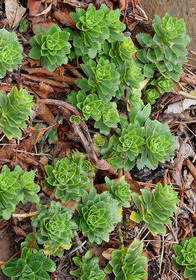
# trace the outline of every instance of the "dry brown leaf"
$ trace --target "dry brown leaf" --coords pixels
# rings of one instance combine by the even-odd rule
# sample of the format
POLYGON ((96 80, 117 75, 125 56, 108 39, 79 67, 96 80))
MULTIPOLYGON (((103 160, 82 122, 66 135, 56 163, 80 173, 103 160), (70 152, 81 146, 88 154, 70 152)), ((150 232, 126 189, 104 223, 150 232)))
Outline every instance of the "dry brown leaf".
POLYGON ((33 134, 28 138, 21 142, 21 143, 17 148, 17 150, 25 151, 27 152, 31 152, 34 146, 36 137, 35 133, 33 134))
POLYGON ((12 28, 16 27, 18 23, 19 23, 23 16, 26 11, 26 8, 25 8, 19 4, 19 1, 15 0, 6 0, 5 3, 5 9, 7 20, 8 18, 10 28, 12 28))
POLYGON ((104 258, 110 261, 112 258, 112 252, 117 250, 113 248, 109 248, 103 252, 102 255, 104 258))
POLYGON ((48 157, 44 156, 42 157, 41 157, 39 161, 43 166, 48 165, 48 160, 49 162, 48 157))
POLYGON ((19 236, 26 237, 27 235, 25 231, 19 227, 15 226, 12 227, 12 228, 18 237, 19 236))
POLYGON ((125 172, 125 178, 126 182, 130 185, 130 189, 132 192, 136 192, 137 194, 141 195, 141 191, 140 191, 142 188, 136 181, 132 180, 129 172, 125 172))
POLYGON ((28 0, 28 2, 27 6, 29 10, 29 14, 32 16, 35 16, 38 12, 41 5, 41 0, 28 0))
POLYGON ((60 200, 56 200, 60 202, 62 207, 67 208, 71 208, 72 209, 72 213, 74 213, 77 205, 80 203, 73 200, 68 201, 70 202, 64 203, 63 204, 60 200))
POLYGON ((154 236, 150 233, 149 232, 148 239, 150 239, 150 243, 154 251, 157 255, 159 255, 161 247, 161 237, 160 235, 154 236))
POLYGON ((64 12, 62 12, 58 10, 57 9, 54 13, 54 16, 59 22, 67 27, 73 28, 75 25, 74 21, 72 19, 69 15, 64 12))
POLYGON ((54 89, 49 85, 46 84, 42 82, 38 84, 34 84, 31 86, 34 91, 42 98, 48 98, 54 93, 54 89))
POLYGON ((37 106, 36 116, 42 120, 46 123, 49 124, 54 120, 54 116, 48 107, 44 104, 39 103, 38 108, 37 106))
POLYGON ((45 15, 40 15, 35 17, 34 17, 31 19, 32 23, 32 30, 34 34, 37 34, 37 27, 41 27, 45 29, 47 32, 48 30, 55 22, 49 17, 48 16, 47 20, 45 15))
POLYGON ((196 223, 196 213, 195 213, 191 215, 192 220, 195 225, 196 223))
POLYGON ((118 0, 119 4, 119 8, 122 12, 122 10, 127 10, 128 6, 128 0, 118 0))
POLYGON ((117 175, 117 173, 113 168, 106 160, 102 159, 100 161, 99 159, 96 163, 95 167, 98 169, 103 170, 107 170, 111 172, 113 174, 117 175))

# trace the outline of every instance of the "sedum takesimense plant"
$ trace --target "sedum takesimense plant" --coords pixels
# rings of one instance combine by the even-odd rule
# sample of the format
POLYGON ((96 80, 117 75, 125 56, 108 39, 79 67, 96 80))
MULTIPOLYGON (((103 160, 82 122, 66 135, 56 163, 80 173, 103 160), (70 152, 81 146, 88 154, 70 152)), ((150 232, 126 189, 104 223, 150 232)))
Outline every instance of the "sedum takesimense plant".
POLYGON ((57 65, 67 64, 68 60, 67 56, 70 52, 71 45, 68 41, 69 37, 69 33, 65 31, 62 31, 58 25, 55 24, 50 27, 48 31, 46 33, 46 30, 41 27, 37 27, 37 34, 29 40, 30 45, 33 46, 30 52, 29 56, 34 59, 41 59, 41 65, 45 68, 52 72, 56 69, 57 65))
POLYGON ((176 256, 172 261, 176 269, 183 270, 184 270, 184 274, 183 274, 185 278, 191 280, 195 280, 196 278, 196 237, 191 237, 190 239, 186 238, 185 237, 182 241, 182 246, 178 245, 175 245, 173 246, 176 256))
POLYGON ((83 64, 81 65, 82 69, 88 78, 88 80, 86 79, 79 79, 75 81, 76 85, 83 90, 86 91, 96 92, 98 95, 99 99, 100 99, 104 102, 109 102, 113 96, 115 96, 116 92, 118 89, 120 82, 120 75, 116 69, 114 64, 109 62, 109 60, 106 60, 102 58, 100 58, 97 63, 93 60, 89 60, 89 65, 83 64))
POLYGON ((68 250, 71 246, 71 239, 73 236, 73 231, 77 230, 77 226, 74 221, 71 220, 72 216, 72 212, 70 208, 61 208, 60 202, 51 201, 47 210, 44 205, 37 205, 37 209, 39 213, 37 216, 32 217, 32 225, 37 228, 37 240, 38 244, 44 244, 44 254, 49 255, 54 254, 57 250, 62 248, 68 250))
POLYGON ((13 87, 10 93, 7 95, 1 92, 0 93, 0 127, 1 129, 8 139, 10 139, 13 137, 21 138, 22 134, 20 130, 20 128, 26 128, 26 123, 25 123, 31 115, 31 109, 34 105, 33 101, 33 97, 29 95, 26 89, 21 89, 19 90, 15 87, 13 87))
POLYGON ((124 36, 122 32, 125 30, 125 26, 120 20, 120 15, 121 13, 119 9, 114 10, 110 11, 108 7, 103 3, 98 11, 91 2, 86 11, 82 9, 76 8, 76 13, 70 13, 70 15, 74 21, 79 32, 74 34, 71 32, 73 37, 74 55, 81 56, 85 63, 91 58, 95 58, 97 54, 101 51, 105 40, 108 40, 109 42, 116 41, 122 41, 124 36))
POLYGON ((82 116, 84 120, 93 119, 95 120, 94 127, 99 129, 101 134, 102 133, 106 135, 110 134, 110 129, 113 128, 117 128, 117 125, 120 119, 119 116, 116 103, 112 102, 105 103, 103 100, 99 99, 97 95, 94 93, 87 95, 84 91, 80 91, 77 93, 74 91, 72 91, 67 100, 67 102, 74 106, 80 111, 82 116))
POLYGON ((100 131, 100 133, 107 135, 110 133, 110 129, 113 128, 117 128, 118 124, 120 120, 120 118, 118 112, 116 103, 112 102, 105 104, 103 108, 102 115, 100 119, 95 121, 94 127, 99 129, 100 131))
POLYGON ((169 92, 173 87, 173 83, 171 79, 168 79, 162 76, 161 75, 158 79, 154 79, 149 83, 150 89, 148 86, 147 88, 144 92, 144 101, 151 104, 155 104, 156 100, 158 97, 166 92, 169 92), (154 87, 151 87, 152 86, 154 87))
POLYGON ((120 222, 121 218, 120 216, 120 212, 118 209, 117 202, 110 196, 109 192, 104 192, 99 195, 93 187, 88 194, 86 191, 82 198, 82 203, 76 206, 76 209, 79 215, 79 217, 75 219, 78 226, 81 231, 82 231, 83 235, 88 237, 90 242, 95 242, 100 245, 103 240, 107 242, 109 241, 109 234, 114 228, 114 224, 120 222))
POLYGON ((152 88, 148 88, 148 89, 144 91, 144 102, 148 103, 152 105, 156 103, 156 99, 160 97, 158 96, 160 96, 158 91, 156 89, 152 88))
POLYGON ((56 158, 54 161, 53 166, 49 165, 45 166, 45 169, 47 176, 45 183, 46 183, 48 187, 53 189, 56 188, 55 197, 62 200, 62 202, 66 203, 72 199, 76 201, 80 200, 86 189, 91 188, 90 178, 86 174, 86 173, 83 169, 83 160, 84 156, 80 156, 76 157, 72 155, 70 159, 68 157, 61 159, 56 158))
POLYGON ((167 124, 162 124, 158 121, 155 120, 153 121, 149 119, 146 122, 144 127, 145 131, 145 144, 143 148, 142 152, 137 163, 137 165, 142 169, 145 165, 146 166, 151 169, 155 169, 158 167, 158 163, 163 161, 165 160, 169 160, 170 156, 174 155, 174 149, 175 137, 171 135, 169 128, 167 124))
POLYGON ((149 104, 144 106, 137 102, 136 106, 132 106, 129 115, 129 122, 125 117, 120 117, 121 128, 116 129, 116 133, 118 135, 113 135, 108 142, 106 138, 104 145, 99 148, 100 153, 104 156, 102 157, 109 160, 108 161, 113 167, 116 171, 119 168, 124 168, 125 172, 131 170, 136 162, 138 169, 142 169, 146 166, 151 169, 155 169, 159 166, 157 165, 164 160, 168 160, 170 156, 174 154, 174 147, 175 137, 171 135, 169 128, 166 124, 162 124, 157 121, 153 121, 149 119, 151 108, 149 104))
POLYGON ((19 68, 18 67, 18 65, 22 63, 22 53, 23 49, 21 44, 18 41, 17 35, 16 34, 12 32, 8 32, 7 30, 1 28, 0 33, 0 79, 4 78, 6 75, 6 70, 10 71, 10 70, 19 68))
POLYGON ((141 189, 142 195, 138 195, 137 193, 132 193, 132 197, 135 204, 139 211, 139 215, 134 211, 132 212, 131 217, 132 220, 138 223, 142 221, 145 223, 149 231, 154 235, 160 233, 164 235, 166 234, 166 229, 164 224, 171 224, 171 219, 170 219, 173 215, 173 213, 177 211, 174 205, 179 202, 177 195, 169 185, 165 185, 164 188, 161 183, 158 183, 156 187, 152 192, 147 189, 141 189))
POLYGON ((13 176, 13 174, 7 166, 8 165, 4 165, 1 171, 0 178, 0 215, 3 219, 8 220, 11 216, 12 212, 14 212, 17 205, 22 197, 21 186, 21 185, 17 178, 13 176))
POLYGON ((78 268, 78 269, 75 270, 70 272, 71 275, 81 277, 78 279, 85 280, 104 280, 105 278, 105 273, 100 269, 98 264, 99 262, 99 258, 95 257, 96 258, 92 258, 92 254, 91 251, 87 251, 83 257, 82 258, 82 259, 78 257, 74 257, 73 260, 76 266, 77 264, 78 268))
POLYGON ((159 16, 155 15, 155 18, 152 23, 152 27, 155 33, 153 37, 149 34, 139 33, 141 34, 136 35, 137 40, 144 49, 138 50, 137 55, 138 59, 144 64, 144 76, 152 78, 155 70, 161 73, 165 78, 169 79, 173 79, 174 81, 178 81, 179 77, 178 73, 183 73, 181 62, 186 62, 188 52, 186 48, 187 45, 190 41, 190 37, 186 33, 186 28, 184 20, 171 17, 166 13, 162 20, 159 16))
POLYGON ((54 262, 50 259, 45 257, 42 250, 39 249, 36 244, 35 240, 34 233, 30 233, 26 238, 24 242, 21 243, 21 256, 18 258, 14 258, 10 260, 3 264, 1 268, 3 272, 6 276, 10 277, 11 280, 23 280, 27 279, 42 280, 50 280, 50 276, 49 276, 48 272, 53 272, 56 270, 56 266, 54 262))
POLYGON ((121 246, 120 250, 114 250, 112 253, 112 258, 109 262, 104 271, 108 274, 110 274, 113 272, 115 276, 115 280, 140 280, 144 279, 147 275, 146 271, 144 269, 147 263, 147 258, 141 255, 141 254, 143 250, 143 242, 140 242, 140 240, 136 239, 131 244, 128 248, 124 248, 124 245, 121 246))
POLYGON ((125 177, 123 175, 117 183, 116 183, 112 180, 111 180, 107 177, 105 177, 105 179, 106 185, 110 194, 112 198, 118 201, 118 207, 121 209, 123 207, 129 208, 130 206, 131 194, 130 185, 125 181, 125 177))
POLYGON ((7 165, 4 165, 1 171, 0 178, 0 217, 6 220, 10 219, 12 212, 14 212, 17 205, 21 202, 25 204, 26 202, 39 203, 39 199, 37 194, 41 188, 36 184, 34 183, 34 179, 35 175, 34 171, 24 172, 20 166, 16 166, 13 172, 11 172, 7 165))

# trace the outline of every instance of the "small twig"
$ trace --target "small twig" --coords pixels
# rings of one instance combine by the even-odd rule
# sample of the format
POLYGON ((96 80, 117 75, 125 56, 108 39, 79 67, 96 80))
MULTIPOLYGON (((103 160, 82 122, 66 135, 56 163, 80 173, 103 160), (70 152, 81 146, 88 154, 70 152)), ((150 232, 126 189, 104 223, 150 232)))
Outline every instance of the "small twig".
POLYGON ((170 270, 178 279, 183 280, 178 274, 171 269, 170 270))
POLYGON ((68 255, 71 255, 72 254, 76 251, 83 247, 87 242, 88 241, 84 241, 81 245, 72 250, 68 255))
POLYGON ((45 142, 48 137, 54 126, 62 117, 58 115, 54 118, 54 120, 50 123, 49 127, 51 127, 47 130, 46 131, 43 136, 39 144, 38 149, 39 154, 43 148, 45 142))
POLYGON ((26 213, 19 214, 15 213, 12 214, 13 219, 14 218, 24 218, 22 219, 34 216, 39 214, 39 212, 37 211, 34 212, 26 213))
POLYGON ((79 238, 77 231, 74 231, 74 235, 76 243, 78 249, 80 254, 83 254, 84 250, 83 252, 82 246, 81 248, 82 243, 79 238))
POLYGON ((159 274, 161 274, 162 262, 163 262, 164 248, 164 237, 162 234, 162 249, 160 261, 159 270, 159 274))

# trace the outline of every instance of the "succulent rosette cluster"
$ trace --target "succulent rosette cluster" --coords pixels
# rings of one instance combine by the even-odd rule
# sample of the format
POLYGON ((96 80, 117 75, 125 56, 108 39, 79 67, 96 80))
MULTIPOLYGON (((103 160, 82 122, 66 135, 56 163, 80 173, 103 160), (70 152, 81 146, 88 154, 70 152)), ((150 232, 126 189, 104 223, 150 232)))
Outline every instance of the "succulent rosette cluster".
POLYGON ((6 72, 7 70, 9 71, 13 69, 13 70, 18 68, 18 65, 22 63, 22 53, 23 49, 21 44, 18 41, 17 35, 13 32, 9 32, 5 29, 1 29, 0 32, 0 78, 4 78, 6 76, 6 72))
POLYGON ((2 266, 3 273, 7 276, 12 280, 31 279, 39 279, 50 280, 50 276, 49 276, 48 272, 54 272, 56 268, 56 266, 54 262, 50 259, 45 257, 43 251, 38 248, 35 243, 35 238, 34 233, 30 233, 26 238, 24 242, 21 243, 21 256, 18 258, 14 258, 8 261, 4 264, 2 266))
POLYGON ((110 194, 112 198, 117 200, 118 202, 118 206, 121 210, 122 207, 126 207, 126 208, 130 207, 131 194, 130 185, 125 181, 125 177, 123 175, 117 183, 116 183, 112 180, 111 180, 107 177, 105 177, 105 179, 106 185, 110 194))
POLYGON ((87 91, 91 89, 91 92, 96 92, 99 98, 100 99, 104 101, 102 102, 109 102, 116 92, 120 83, 120 75, 116 69, 114 64, 109 62, 109 60, 106 60, 102 58, 100 58, 97 63, 93 60, 89 60, 89 65, 83 64, 81 66, 88 79, 79 79, 75 82, 79 88, 80 88, 85 91, 87 91))
POLYGON ((44 28, 40 27, 37 28, 37 34, 29 40, 30 45, 33 46, 30 52, 29 56, 34 59, 41 59, 41 65, 45 68, 52 72, 56 69, 57 65, 67 64, 68 60, 67 54, 69 54, 71 46, 69 42, 68 41, 69 37, 69 33, 66 31, 62 31, 58 25, 55 24, 51 26, 47 32, 44 28))
POLYGON ((95 58, 97 54, 101 51, 104 43, 107 39, 110 42, 117 40, 122 41, 124 37, 123 33, 125 26, 119 19, 121 13, 119 9, 110 11, 108 7, 103 3, 98 11, 91 2, 86 11, 76 8, 76 13, 70 13, 71 17, 75 23, 77 28, 79 31, 78 33, 73 35, 73 41, 74 51, 76 55, 81 56, 84 62, 88 62, 89 58, 95 58))
POLYGON ((45 169, 47 176, 45 183, 47 184, 49 188, 56 188, 55 197, 62 200, 62 202, 66 203, 72 199, 76 201, 79 201, 84 193, 84 190, 91 187, 90 179, 91 178, 87 177, 82 165, 83 161, 83 156, 79 156, 74 158, 70 159, 68 157, 61 159, 56 158, 54 161, 53 166, 49 165, 45 166, 45 169))
POLYGON ((18 181, 16 177, 14 177, 7 165, 4 165, 1 171, 0 178, 0 217, 3 217, 3 219, 8 220, 11 216, 12 212, 15 211, 16 206, 19 202, 22 197, 21 189, 21 185, 19 181, 18 181))
POLYGON ((138 167, 139 165, 141 169, 145 166, 146 166, 151 169, 153 169, 157 168, 159 162, 163 162, 165 160, 169 160, 170 156, 174 155, 174 148, 175 150, 174 144, 176 140, 174 136, 172 136, 168 126, 169 125, 163 124, 155 120, 153 121, 149 119, 146 122, 144 127, 145 131, 145 144, 143 148, 143 150, 138 162, 138 167))
POLYGON ((140 61, 145 64, 144 72, 148 73, 146 77, 153 77, 155 68, 166 78, 169 79, 173 79, 174 81, 178 81, 179 77, 178 73, 183 73, 181 62, 187 62, 187 57, 188 52, 186 48, 187 45, 190 41, 190 37, 186 33, 186 28, 184 20, 171 17, 166 13, 162 20, 159 16, 155 15, 155 19, 153 20, 152 25, 155 34, 153 37, 149 34, 139 33, 136 37, 141 46, 145 48, 137 51, 137 56, 140 61))
POLYGON ((156 99, 160 97, 158 96, 160 96, 158 91, 157 90, 153 88, 150 88, 144 91, 144 102, 148 103, 152 105, 156 103, 156 99))
POLYGON ((116 170, 119 168, 124 168, 126 172, 133 168, 136 159, 141 152, 142 146, 145 142, 144 137, 144 130, 140 127, 138 125, 132 124, 127 122, 122 128, 119 132, 119 136, 113 138, 112 148, 108 161, 116 170))
POLYGON ((34 171, 24 172, 18 164, 15 168, 14 171, 10 171, 7 165, 4 165, 1 171, 0 176, 0 216, 6 220, 10 219, 11 215, 14 211, 19 202, 25 203, 27 202, 38 203, 39 199, 37 194, 41 188, 36 184, 34 183, 34 179, 35 175, 34 171))
POLYGON ((176 256, 172 261, 173 264, 175 265, 176 269, 184 270, 184 277, 190 280, 192 280, 196 279, 196 237, 191 237, 190 239, 186 238, 185 237, 182 241, 182 246, 178 245, 177 244, 173 246, 176 256))
POLYGON ((107 243, 109 240, 109 234, 114 228, 114 224, 119 222, 121 219, 120 214, 118 210, 117 203, 114 199, 113 200, 108 192, 104 192, 98 195, 95 189, 92 187, 89 193, 85 192, 85 193, 82 197, 82 203, 76 206, 76 209, 80 217, 76 218, 76 222, 79 228, 82 232, 84 236, 87 236, 90 242, 95 242, 100 245, 104 239, 107 243))
POLYGON ((177 211, 175 205, 179 201, 177 197, 177 193, 173 191, 172 187, 170 185, 166 185, 163 187, 161 183, 158 183, 154 191, 151 191, 147 189, 141 189, 142 195, 138 195, 137 193, 132 193, 132 197, 135 204, 139 211, 138 215, 134 210, 131 215, 131 219, 138 223, 143 220, 149 230, 153 235, 157 235, 159 233, 166 234, 166 229, 164 224, 171 224, 171 219, 170 219, 173 215, 173 213, 177 211))
POLYGON ((144 244, 137 239, 135 239, 128 248, 125 249, 124 246, 121 246, 120 250, 114 250, 112 253, 112 258, 109 262, 104 271, 108 274, 110 274, 113 272, 115 276, 115 280, 140 280, 144 279, 147 275, 146 271, 144 269, 147 263, 147 258, 141 255, 141 254, 143 250, 143 246, 144 244))
POLYGON ((163 93, 168 92, 172 89, 173 85, 173 81, 172 83, 171 79, 168 79, 162 76, 161 76, 157 79, 152 80, 150 84, 153 86, 154 86, 158 89, 161 94, 165 94, 163 93))
POLYGON ((71 246, 71 239, 75 230, 77 230, 77 226, 72 219, 72 212, 70 208, 61 208, 60 202, 51 201, 47 209, 44 205, 38 205, 36 210, 40 213, 32 218, 32 225, 37 228, 37 240, 38 244, 44 244, 44 251, 46 255, 54 254, 57 250, 62 248, 65 249, 69 249, 71 246))
POLYGON ((102 114, 100 120, 97 120, 94 125, 95 128, 99 128, 100 132, 106 135, 107 135, 110 133, 110 129, 113 128, 117 128, 118 124, 120 120, 120 118, 118 112, 116 103, 112 102, 109 103, 104 105, 102 112, 102 114))
POLYGON ((21 89, 19 90, 15 87, 13 87, 10 93, 10 94, 7 95, 1 92, 0 93, 0 127, 8 139, 10 139, 13 137, 21 138, 22 134, 20 130, 20 128, 26 128, 26 122, 31 114, 31 109, 34 105, 33 101, 33 97, 29 95, 26 89, 21 89))
POLYGON ((100 269, 98 264, 99 260, 99 258, 95 257, 96 258, 92 258, 92 254, 91 251, 87 251, 85 255, 82 258, 76 257, 73 258, 74 263, 78 266, 78 269, 71 271, 71 275, 78 276, 80 276, 80 279, 83 280, 104 280, 105 278, 105 273, 100 269))

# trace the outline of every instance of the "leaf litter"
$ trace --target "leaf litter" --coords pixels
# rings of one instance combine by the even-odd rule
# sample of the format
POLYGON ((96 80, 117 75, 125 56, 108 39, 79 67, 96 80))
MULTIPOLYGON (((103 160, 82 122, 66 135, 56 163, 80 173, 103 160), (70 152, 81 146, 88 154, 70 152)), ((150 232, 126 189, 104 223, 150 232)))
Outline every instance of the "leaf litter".
MULTIPOLYGON (((23 45, 25 55, 22 66, 17 70, 11 72, 1 81, 0 88, 2 92, 8 93, 13 85, 26 88, 29 93, 34 96, 36 103, 32 117, 27 128, 22 131, 23 135, 20 141, 8 140, 1 134, 0 151, 0 166, 7 164, 9 168, 14 168, 18 163, 25 171, 34 170, 36 174, 36 181, 41 187, 40 198, 46 205, 54 196, 54 192, 45 188, 43 175, 44 167, 50 161, 57 157, 61 158, 68 156, 70 152, 76 149, 86 154, 95 167, 96 175, 91 182, 100 193, 107 189, 102 179, 107 176, 117 182, 122 176, 121 171, 116 172, 106 160, 99 160, 97 152, 94 147, 92 137, 95 132, 90 130, 82 119, 78 111, 63 100, 75 86, 74 81, 79 78, 83 77, 80 71, 80 67, 76 67, 69 64, 60 66, 53 72, 40 67, 40 60, 36 61, 29 58, 26 48, 29 39, 32 33, 36 34, 38 25, 48 30, 50 26, 56 23, 61 27, 67 27, 74 28, 74 23, 69 14, 75 7, 85 8, 89 2, 73 0, 63 1, 53 0, 49 1, 29 0, 27 5, 29 12, 16 0, 6 0, 4 9, 5 14, 0 16, 0 28, 14 29, 23 45), (18 24, 22 18, 27 18, 29 25, 28 31, 24 34, 18 32, 18 24), (51 129, 56 131, 59 140, 49 145, 47 139, 48 133, 51 129), (81 125, 69 122, 69 117, 74 112, 82 121, 81 125), (64 125, 60 120, 65 119, 64 125)), ((92 255, 100 258, 101 268, 103 269, 111 258, 112 251, 118 249, 120 245, 117 229, 121 229, 126 247, 136 238, 144 241, 145 247, 143 254, 148 258, 148 279, 183 279, 182 274, 173 267, 171 260, 174 255, 173 245, 178 243, 182 238, 195 236, 195 230, 196 216, 195 212, 196 204, 195 194, 196 190, 195 137, 196 128, 195 103, 196 69, 194 65, 189 64, 180 76, 180 82, 168 93, 161 97, 152 107, 151 117, 160 121, 168 123, 172 132, 179 136, 176 146, 176 156, 167 164, 163 164, 162 171, 158 170, 154 172, 145 169, 141 172, 134 170, 134 174, 126 173, 125 178, 132 191, 141 194, 140 190, 144 188, 153 189, 158 182, 172 185, 175 191, 179 193, 180 201, 176 214, 172 219, 172 224, 167 227, 167 232, 164 237, 160 235, 154 236, 147 231, 145 225, 137 224, 129 219, 133 207, 123 210, 123 219, 111 234, 109 243, 103 242, 100 247, 90 243, 92 255)), ((0 261, 5 262, 19 250, 19 244, 30 231, 32 231, 29 217, 37 212, 35 206, 30 203, 18 205, 11 221, 7 222, 0 220, 0 261)), ((150 22, 139 1, 135 0, 131 1, 120 0, 118 3, 129 32, 134 35, 149 28, 150 22)), ((72 247, 69 251, 65 251, 62 258, 56 257, 57 271, 51 275, 51 279, 75 279, 68 276, 74 265, 69 258, 76 255, 72 247)), ((83 236, 75 237, 75 247, 83 245, 84 251, 88 249, 83 236)), ((71 207, 73 214, 78 203, 72 200, 66 204, 61 203, 63 207, 71 207)), ((105 3, 111 8, 117 8, 116 1, 107 0, 105 3)), ((107 275, 105 279, 114 279, 107 275)), ((99 1, 99 5, 105 1, 99 1)))

